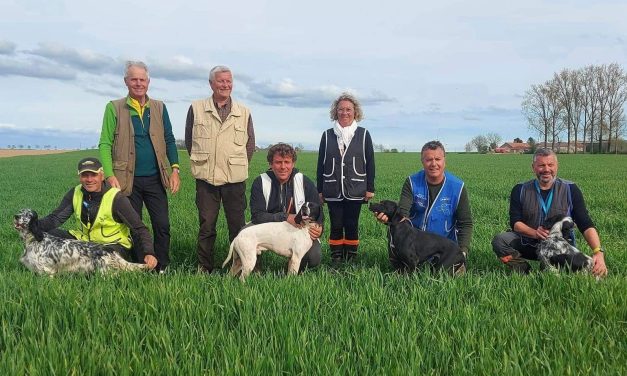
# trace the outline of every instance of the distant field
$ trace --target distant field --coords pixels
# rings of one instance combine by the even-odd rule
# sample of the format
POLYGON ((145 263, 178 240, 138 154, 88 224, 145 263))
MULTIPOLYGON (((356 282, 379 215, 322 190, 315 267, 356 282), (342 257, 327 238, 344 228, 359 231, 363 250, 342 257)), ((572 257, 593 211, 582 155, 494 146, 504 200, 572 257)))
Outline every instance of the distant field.
MULTIPOLYGON (((423 274, 405 276, 393 274, 387 260, 385 229, 364 209, 362 213, 360 258, 356 265, 336 270, 329 267, 328 245, 323 245, 323 266, 298 277, 284 277, 285 260, 268 253, 263 255, 264 272, 252 275, 245 284, 224 274, 205 276, 196 273, 195 245, 198 222, 194 200, 195 190, 187 156, 182 152, 182 191, 171 199, 173 273, 161 276, 149 274, 37 277, 19 264, 22 246, 10 220, 19 208, 30 207, 45 215, 56 207, 64 193, 77 183, 75 168, 77 160, 97 152, 72 152, 62 154, 0 158, 0 238, 4 247, 0 255, 0 374, 13 374, 388 374, 497 375, 577 374, 627 375, 627 240, 627 156, 601 155, 560 155, 560 175, 580 185, 605 247, 610 275, 599 283, 591 276, 533 273, 529 276, 509 276, 490 250, 490 238, 507 227, 508 197, 513 184, 531 178, 530 155, 447 154, 448 169, 466 181, 475 223, 467 274, 460 278, 423 274)), ((377 154, 376 199, 397 199, 405 177, 420 168, 418 153, 377 154)), ((217 262, 226 257, 228 233, 221 215, 217 245, 217 262)), ((315 153, 302 153, 297 164, 305 174, 315 179, 315 153)), ((252 178, 266 169, 265 154, 257 152, 250 169, 252 178)), ((577 243, 588 251, 580 235, 577 243)))
POLYGON ((21 149, 0 149, 0 158, 6 157, 23 156, 32 156, 52 154, 65 153, 69 150, 43 150, 21 149))

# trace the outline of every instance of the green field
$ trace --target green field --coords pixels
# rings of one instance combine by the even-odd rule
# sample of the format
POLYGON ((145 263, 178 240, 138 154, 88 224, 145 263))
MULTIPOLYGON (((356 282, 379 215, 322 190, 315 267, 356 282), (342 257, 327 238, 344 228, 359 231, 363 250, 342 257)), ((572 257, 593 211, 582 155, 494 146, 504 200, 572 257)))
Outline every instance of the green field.
MULTIPOLYGON (((441 374, 445 375, 548 374, 627 375, 627 219, 627 157, 608 155, 560 155, 560 176, 576 182, 582 190, 601 237, 610 274, 602 281, 583 275, 533 273, 528 276, 508 275, 491 251, 490 238, 507 227, 508 196, 513 184, 531 178, 530 156, 447 154, 448 169, 466 181, 475 223, 467 274, 460 278, 425 274, 395 275, 388 264, 385 231, 364 208, 360 225, 361 253, 357 264, 336 270, 329 267, 328 247, 323 244, 323 266, 296 277, 284 277, 285 260, 272 254, 263 254, 264 272, 250 276, 245 284, 223 273, 209 276, 196 274, 195 245, 198 225, 194 184, 186 155, 182 153, 182 191, 170 199, 173 269, 168 275, 140 274, 40 277, 26 270, 18 261, 23 248, 16 231, 12 227, 12 216, 22 207, 34 208, 43 216, 56 207, 64 193, 77 183, 76 162, 83 157, 98 154, 92 151, 35 157, 0 158, 0 272, 0 375, 96 374, 441 374)), ((377 154, 376 199, 397 199, 405 177, 419 168, 418 153, 377 154)), ((316 153, 302 153, 297 164, 305 174, 315 179, 316 153)), ((221 216, 217 244, 217 261, 226 257, 228 236, 221 216)), ((249 182, 267 167, 264 152, 255 154, 249 182)), ((588 251, 580 235, 577 244, 588 251)))

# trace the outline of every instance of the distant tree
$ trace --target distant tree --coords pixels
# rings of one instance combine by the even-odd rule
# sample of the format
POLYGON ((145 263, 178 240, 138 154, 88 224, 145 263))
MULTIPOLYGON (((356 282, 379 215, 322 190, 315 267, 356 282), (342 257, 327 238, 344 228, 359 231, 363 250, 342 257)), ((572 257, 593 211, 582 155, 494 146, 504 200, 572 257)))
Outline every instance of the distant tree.
POLYGON ((512 141, 515 143, 523 143, 523 140, 517 137, 512 141))
POLYGON ((490 132, 485 136, 491 150, 495 150, 501 142, 502 140, 501 136, 499 134, 492 132, 490 132))
POLYGON ((537 146, 536 140, 532 137, 529 137, 527 141, 528 144, 530 148, 529 151, 529 153, 535 153, 537 146))
POLYGON ((186 149, 185 142, 185 140, 181 139, 176 139, 175 142, 176 148, 180 150, 186 149))
POLYGON ((389 152, 394 153, 398 153, 398 149, 397 148, 393 148, 389 150, 391 151, 389 152))
POLYGON ((485 153, 487 152, 489 147, 489 143, 485 135, 478 135, 473 138, 470 142, 475 148, 479 153, 485 153))
POLYGON ((469 143, 466 143, 464 148, 465 152, 471 152, 473 148, 473 144, 471 142, 467 142, 469 143))

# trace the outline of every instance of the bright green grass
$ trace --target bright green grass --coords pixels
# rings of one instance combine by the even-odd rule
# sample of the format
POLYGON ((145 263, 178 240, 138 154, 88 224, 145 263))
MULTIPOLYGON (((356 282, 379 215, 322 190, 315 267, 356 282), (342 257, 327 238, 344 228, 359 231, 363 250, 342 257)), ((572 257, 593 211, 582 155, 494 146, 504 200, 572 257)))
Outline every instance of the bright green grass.
MULTIPOLYGON (((579 184, 606 249, 610 276, 599 282, 590 276, 535 273, 525 277, 508 275, 489 249, 492 236, 507 227, 508 194, 515 183, 531 178, 530 156, 448 154, 448 168, 467 183, 475 224, 468 274, 458 279, 424 274, 401 276, 391 273, 387 260, 385 230, 364 208, 361 219, 361 254, 359 264, 336 271, 328 267, 327 247, 322 267, 297 277, 284 277, 285 260, 272 254, 263 254, 264 273, 252 275, 245 284, 224 274, 208 276, 196 274, 195 245, 198 222, 194 199, 195 191, 185 154, 181 153, 183 190, 171 198, 173 272, 167 275, 138 274, 44 277, 35 276, 18 263, 23 248, 11 224, 12 216, 21 207, 32 207, 44 215, 56 206, 65 192, 78 182, 74 168, 79 158, 97 153, 79 152, 58 155, 0 159, 0 238, 3 244, 0 262, 0 374, 18 374, 292 374, 627 374, 627 263, 625 233, 627 229, 627 158, 623 156, 560 156, 560 175, 579 184)), ((377 198, 397 199, 405 177, 419 168, 417 153, 377 154, 377 198)), ((302 153, 297 162, 302 171, 315 180, 315 154, 302 153)), ((225 259, 227 243, 226 224, 220 218, 216 261, 225 259)), ((258 152, 251 167, 251 180, 266 168, 265 155, 258 152)), ((588 252, 581 237, 578 243, 588 252)))

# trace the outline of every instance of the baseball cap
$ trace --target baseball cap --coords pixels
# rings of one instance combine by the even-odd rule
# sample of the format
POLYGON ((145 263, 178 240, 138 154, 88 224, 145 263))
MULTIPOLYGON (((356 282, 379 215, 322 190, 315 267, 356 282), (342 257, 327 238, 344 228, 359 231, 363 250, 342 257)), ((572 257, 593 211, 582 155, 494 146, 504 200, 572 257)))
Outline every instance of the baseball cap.
POLYGON ((78 166, 78 174, 80 175, 81 173, 89 171, 90 172, 98 173, 102 171, 102 165, 100 161, 96 158, 92 157, 88 157, 83 159, 79 161, 78 166))

